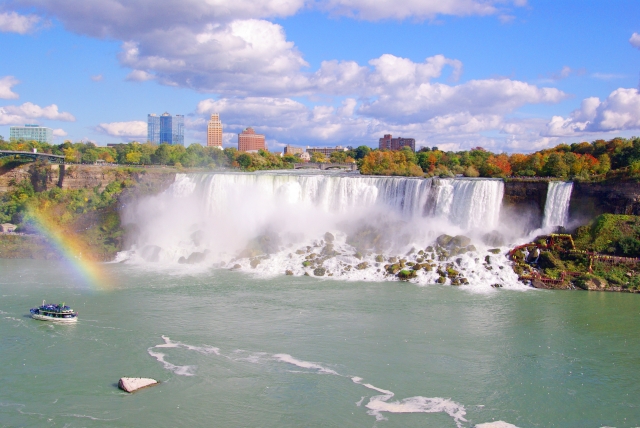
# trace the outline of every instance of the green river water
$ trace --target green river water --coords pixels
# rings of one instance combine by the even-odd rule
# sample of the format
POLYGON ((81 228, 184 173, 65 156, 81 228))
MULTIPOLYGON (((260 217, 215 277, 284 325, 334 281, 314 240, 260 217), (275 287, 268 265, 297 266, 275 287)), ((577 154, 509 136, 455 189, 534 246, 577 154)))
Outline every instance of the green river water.
POLYGON ((499 420, 518 427, 639 427, 640 421, 640 295, 589 292, 500 290, 478 293, 449 286, 421 286, 399 282, 349 282, 285 276, 264 279, 237 272, 214 270, 199 273, 155 272, 121 264, 106 265, 119 284, 113 291, 94 291, 82 286, 60 262, 0 259, 0 426, 105 427, 300 427, 470 427, 499 420), (42 302, 66 302, 81 314, 77 325, 61 325, 29 319, 28 310, 42 302), (121 376, 153 377, 162 384, 129 395, 117 389, 116 383, 121 376))

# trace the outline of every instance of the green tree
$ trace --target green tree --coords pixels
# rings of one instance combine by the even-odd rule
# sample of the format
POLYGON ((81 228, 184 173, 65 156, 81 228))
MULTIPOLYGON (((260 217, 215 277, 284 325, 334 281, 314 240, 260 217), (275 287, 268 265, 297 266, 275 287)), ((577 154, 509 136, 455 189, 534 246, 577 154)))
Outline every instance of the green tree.
POLYGON ((353 150, 354 154, 354 156, 353 154, 354 159, 359 160, 363 158, 369 153, 371 152, 371 148, 367 146, 362 145, 353 150))
POLYGON ((342 163, 346 162, 347 156, 347 152, 343 151, 335 151, 330 154, 330 161, 334 163, 342 163))
POLYGON ((313 152, 311 156, 311 162, 318 163, 325 163, 327 162, 327 158, 326 157, 323 153, 319 152, 313 152))
POLYGON ((547 160, 543 170, 546 176, 561 178, 566 178, 569 174, 570 168, 566 163, 562 154, 556 153, 552 153, 547 160))
POLYGON ((250 167, 252 163, 252 157, 247 153, 241 153, 236 159, 236 160, 240 166, 246 169, 250 167))

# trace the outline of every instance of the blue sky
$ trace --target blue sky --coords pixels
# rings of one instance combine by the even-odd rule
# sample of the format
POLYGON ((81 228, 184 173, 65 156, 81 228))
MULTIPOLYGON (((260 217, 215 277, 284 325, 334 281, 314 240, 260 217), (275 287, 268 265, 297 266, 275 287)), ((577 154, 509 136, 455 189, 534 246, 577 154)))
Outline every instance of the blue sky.
POLYGON ((204 143, 208 115, 219 112, 224 125, 225 145, 235 145, 237 132, 250 125, 266 135, 270 150, 279 150, 284 144, 323 146, 364 144, 374 146, 384 133, 416 138, 418 144, 456 150, 480 146, 496 151, 530 151, 566 143, 640 135, 640 1, 424 0, 91 0, 17 0, 0 2, 0 134, 8 138, 9 126, 35 122, 56 129, 56 142, 88 140, 101 144, 146 139, 146 113, 186 114, 186 143, 204 143))

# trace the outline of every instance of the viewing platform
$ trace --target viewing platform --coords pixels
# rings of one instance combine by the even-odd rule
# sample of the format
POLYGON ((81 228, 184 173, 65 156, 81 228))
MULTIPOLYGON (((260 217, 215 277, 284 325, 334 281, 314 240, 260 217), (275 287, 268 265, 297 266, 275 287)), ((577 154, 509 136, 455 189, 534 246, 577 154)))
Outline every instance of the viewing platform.
POLYGON ((312 169, 327 170, 338 169, 352 171, 358 171, 357 163, 315 163, 310 162, 306 163, 294 163, 294 169, 312 169))

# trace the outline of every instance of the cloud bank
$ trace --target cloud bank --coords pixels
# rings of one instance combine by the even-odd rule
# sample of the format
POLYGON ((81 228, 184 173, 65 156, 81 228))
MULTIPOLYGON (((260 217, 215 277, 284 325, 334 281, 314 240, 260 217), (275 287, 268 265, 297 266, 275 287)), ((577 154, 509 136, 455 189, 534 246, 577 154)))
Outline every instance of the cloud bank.
POLYGON ((102 123, 97 126, 96 130, 101 133, 108 135, 124 139, 139 138, 146 138, 147 134, 147 123, 142 121, 129 121, 127 122, 120 122, 102 123))
POLYGON ((19 83, 19 82, 15 77, 11 76, 7 76, 0 78, 0 99, 15 99, 20 98, 18 94, 12 91, 12 87, 19 83))
POLYGON ((46 119, 72 122, 76 120, 72 114, 67 112, 60 112, 56 103, 45 107, 41 107, 30 102, 27 102, 19 106, 12 106, 14 105, 0 107, 0 125, 23 125, 37 119, 46 119))
POLYGON ((21 34, 25 34, 33 31, 41 20, 37 15, 21 15, 15 12, 5 12, 0 14, 0 32, 11 32, 21 34))

